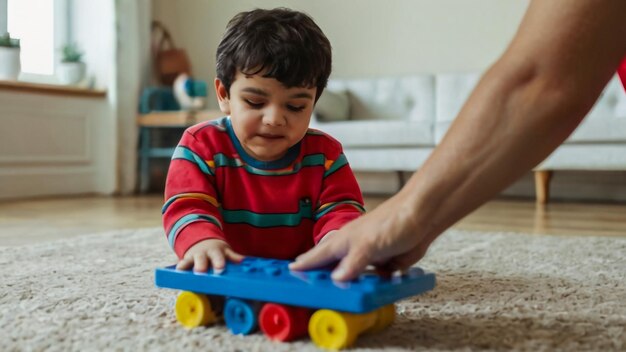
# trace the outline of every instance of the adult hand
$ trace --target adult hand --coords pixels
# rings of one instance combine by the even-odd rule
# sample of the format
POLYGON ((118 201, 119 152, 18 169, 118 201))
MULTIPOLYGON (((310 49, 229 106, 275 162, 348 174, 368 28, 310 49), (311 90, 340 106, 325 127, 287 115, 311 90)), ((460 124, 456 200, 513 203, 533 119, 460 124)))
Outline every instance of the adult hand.
POLYGON ((355 277, 369 264, 390 269, 403 269, 414 263, 424 255, 429 245, 438 235, 505 188, 544 159, 568 137, 588 112, 626 54, 626 41, 606 38, 626 38, 626 1, 602 0, 555 0, 551 1, 533 0, 514 38, 505 52, 481 79, 443 139, 401 192, 368 214, 348 224, 326 241, 299 257, 289 268, 303 270, 339 261, 339 265, 333 273, 333 280, 347 280, 355 277))
POLYGON ((419 228, 415 214, 416 207, 411 204, 409 196, 400 192, 379 206, 371 212, 351 222, 309 251, 299 256, 290 266, 290 270, 306 270, 322 266, 339 261, 339 264, 332 273, 332 279, 338 281, 344 281, 353 279, 366 269, 368 265, 372 264, 385 271, 405 269, 422 258, 430 244, 436 236, 426 236, 426 229, 419 228))

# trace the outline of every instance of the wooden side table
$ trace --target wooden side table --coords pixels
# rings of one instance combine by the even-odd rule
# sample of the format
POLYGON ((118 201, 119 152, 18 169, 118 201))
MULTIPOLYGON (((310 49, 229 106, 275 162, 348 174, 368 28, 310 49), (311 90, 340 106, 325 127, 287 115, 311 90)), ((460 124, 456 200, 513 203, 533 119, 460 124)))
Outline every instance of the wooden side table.
POLYGON ((171 147, 165 147, 154 145, 154 141, 152 141, 152 132, 158 129, 166 129, 185 128, 204 121, 213 120, 225 116, 225 114, 218 110, 184 111, 157 111, 146 114, 141 114, 137 116, 137 121, 139 128, 140 138, 138 154, 139 160, 139 189, 140 193, 144 193, 150 189, 150 163, 152 158, 171 158, 174 152, 175 148, 171 147))

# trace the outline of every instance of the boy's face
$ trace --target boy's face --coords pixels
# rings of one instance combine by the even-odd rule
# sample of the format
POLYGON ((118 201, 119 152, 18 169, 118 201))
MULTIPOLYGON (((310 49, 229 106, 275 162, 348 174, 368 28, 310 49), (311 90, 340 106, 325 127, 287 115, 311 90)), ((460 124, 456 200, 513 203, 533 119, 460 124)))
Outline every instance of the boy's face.
POLYGON ((262 73, 249 76, 238 71, 230 88, 230 95, 220 80, 215 79, 215 87, 221 111, 230 115, 232 126, 236 136, 247 153, 256 159, 262 161, 270 161, 279 159, 284 156, 288 149, 300 141, 306 135, 314 105, 317 88, 293 87, 289 89, 276 79, 263 77, 262 73))

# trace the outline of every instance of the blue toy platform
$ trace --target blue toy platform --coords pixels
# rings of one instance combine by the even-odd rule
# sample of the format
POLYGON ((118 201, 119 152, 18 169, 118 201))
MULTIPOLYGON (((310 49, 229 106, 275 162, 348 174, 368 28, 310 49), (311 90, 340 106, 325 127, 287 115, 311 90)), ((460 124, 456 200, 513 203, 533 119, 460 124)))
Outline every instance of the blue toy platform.
POLYGON ((373 273, 364 273, 357 279, 347 282, 333 282, 330 277, 331 270, 316 270, 301 272, 291 271, 287 268, 290 261, 247 257, 239 264, 227 263, 225 270, 220 274, 214 274, 211 269, 206 273, 176 270, 174 266, 156 269, 155 282, 158 287, 176 289, 193 292, 214 295, 318 309, 329 309, 353 313, 365 313, 393 303, 404 298, 420 294, 433 289, 435 285, 435 275, 416 267, 411 268, 406 274, 385 278, 373 273))

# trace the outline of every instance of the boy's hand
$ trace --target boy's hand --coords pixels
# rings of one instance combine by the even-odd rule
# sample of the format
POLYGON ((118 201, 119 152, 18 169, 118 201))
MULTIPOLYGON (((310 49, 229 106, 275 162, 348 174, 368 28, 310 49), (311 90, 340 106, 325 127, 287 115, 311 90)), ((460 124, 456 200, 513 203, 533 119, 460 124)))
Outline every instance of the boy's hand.
POLYGON ((217 275, 224 270, 226 260, 238 263, 244 259, 244 256, 233 251, 229 245, 224 241, 219 239, 210 239, 208 240, 204 240, 197 243, 187 250, 183 258, 178 263, 176 267, 177 270, 190 270, 193 266, 194 272, 206 272, 211 265, 217 275))

